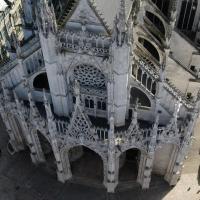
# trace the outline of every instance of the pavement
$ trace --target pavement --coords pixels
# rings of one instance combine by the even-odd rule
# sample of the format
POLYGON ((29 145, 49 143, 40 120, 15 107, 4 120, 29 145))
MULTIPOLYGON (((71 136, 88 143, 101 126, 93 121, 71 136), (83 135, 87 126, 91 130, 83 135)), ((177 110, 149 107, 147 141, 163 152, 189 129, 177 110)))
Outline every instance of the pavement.
POLYGON ((154 181, 149 190, 142 190, 138 187, 134 187, 133 189, 124 191, 122 190, 114 195, 107 194, 105 188, 97 188, 89 184, 82 185, 71 183, 73 182, 62 184, 57 181, 55 175, 51 175, 41 166, 34 166, 31 161, 28 153, 24 152, 18 153, 13 156, 9 155, 6 149, 8 138, 3 125, 0 121, 0 147, 2 151, 2 154, 0 158, 0 200, 108 200, 161 200, 200 200, 200 170, 199 166, 200 160, 200 132, 199 134, 200 126, 200 119, 195 130, 195 137, 188 159, 186 160, 181 179, 175 187, 171 187, 165 182, 154 181))

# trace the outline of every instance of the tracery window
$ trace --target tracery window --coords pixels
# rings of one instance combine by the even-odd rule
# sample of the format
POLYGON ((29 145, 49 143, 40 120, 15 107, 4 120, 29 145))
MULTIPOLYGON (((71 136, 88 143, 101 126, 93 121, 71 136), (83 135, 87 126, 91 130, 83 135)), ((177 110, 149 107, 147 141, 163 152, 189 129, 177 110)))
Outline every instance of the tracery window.
POLYGON ((170 1, 168 0, 152 0, 152 1, 163 13, 164 14, 166 15, 164 16, 168 16, 168 12, 169 6, 170 1))
POLYGON ((97 109, 100 110, 106 110, 106 103, 107 102, 103 101, 103 99, 99 100, 97 102, 97 109))
POLYGON ((137 88, 133 87, 132 89, 131 87, 131 93, 130 104, 133 105, 137 103, 138 100, 139 107, 151 107, 151 103, 149 99, 146 94, 137 88))
POLYGON ((99 89, 105 89, 106 85, 105 84, 105 78, 102 72, 98 69, 92 66, 85 64, 81 64, 83 65, 78 65, 74 70, 74 79, 78 81, 79 82, 81 86, 91 87, 99 89))
POLYGON ((88 96, 88 97, 85 98, 85 107, 88 108, 94 109, 94 101, 95 100, 91 99, 92 98, 88 96))
POLYGON ((182 1, 181 10, 178 23, 178 28, 182 30, 192 30, 195 17, 197 9, 198 1, 196 0, 185 0, 183 2, 182 1))
POLYGON ((156 48, 155 48, 153 44, 152 44, 147 40, 143 38, 140 37, 138 40, 140 44, 141 43, 146 50, 159 62, 160 61, 160 57, 158 52, 156 48))
POLYGON ((146 16, 155 26, 164 36, 165 34, 165 28, 162 21, 155 15, 152 13, 147 11, 146 14, 146 16))

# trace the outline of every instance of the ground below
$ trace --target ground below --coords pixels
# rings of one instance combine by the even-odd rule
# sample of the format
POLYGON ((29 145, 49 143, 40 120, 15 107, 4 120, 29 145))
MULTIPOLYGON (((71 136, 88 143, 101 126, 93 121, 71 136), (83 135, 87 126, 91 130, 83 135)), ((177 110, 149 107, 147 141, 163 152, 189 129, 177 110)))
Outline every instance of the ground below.
POLYGON ((154 181, 149 190, 142 190, 138 187, 134 187, 132 190, 118 192, 113 196, 108 196, 104 188, 89 187, 90 183, 82 185, 71 183, 62 184, 57 181, 55 175, 50 175, 44 168, 39 166, 37 167, 32 164, 29 155, 24 152, 16 154, 12 156, 7 153, 6 146, 8 138, 2 123, 0 123, 0 147, 2 151, 0 159, 0 200, 105 200, 109 199, 124 200, 162 200, 200 200, 200 180, 198 180, 199 164, 200 159, 199 155, 200 141, 200 119, 195 130, 195 138, 188 158, 185 165, 181 179, 175 187, 169 187, 167 183, 162 183, 154 181))

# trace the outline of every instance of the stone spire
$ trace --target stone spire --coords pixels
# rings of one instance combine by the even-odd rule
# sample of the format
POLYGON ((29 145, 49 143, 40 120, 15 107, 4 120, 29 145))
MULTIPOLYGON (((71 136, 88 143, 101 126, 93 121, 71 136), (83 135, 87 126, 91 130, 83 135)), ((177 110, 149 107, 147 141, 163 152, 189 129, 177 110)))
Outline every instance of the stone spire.
POLYGON ((11 102, 11 97, 9 91, 6 87, 4 81, 1 82, 1 83, 3 91, 3 93, 5 101, 6 102, 8 103, 11 102))
POLYGON ((57 131, 56 122, 55 124, 54 116, 52 111, 51 106, 47 98, 45 90, 43 90, 43 99, 46 113, 46 117, 48 122, 48 129, 51 136, 51 138, 55 138, 57 131))
POLYGON ((171 0, 170 3, 169 15, 170 23, 173 23, 174 24, 176 20, 177 16, 177 10, 178 0, 171 0))
POLYGON ((149 146, 149 150, 148 151, 153 154, 155 151, 157 140, 158 130, 160 115, 161 114, 157 113, 155 119, 155 121, 153 125, 152 134, 149 146))
POLYGON ((47 36, 48 38, 49 33, 56 34, 57 32, 57 25, 56 18, 53 5, 52 2, 48 2, 47 0, 40 0, 40 1, 37 5, 36 11, 37 21, 38 26, 40 30, 46 38, 47 36))
POLYGON ((121 0, 120 4, 120 8, 118 16, 116 16, 115 21, 115 26, 114 37, 116 41, 118 46, 122 46, 125 42, 127 38, 127 28, 126 19, 125 4, 125 0, 121 0))
POLYGON ((17 94, 16 93, 14 89, 13 92, 15 100, 17 107, 18 110, 21 111, 22 111, 22 106, 17 94))
POLYGON ((76 105, 81 105, 81 101, 80 92, 80 85, 78 81, 76 79, 74 85, 74 89, 76 100, 76 105))
POLYGON ((141 7, 140 3, 141 4, 140 0, 134 0, 131 11, 131 14, 134 25, 137 25, 137 21, 139 10, 140 12, 140 5, 141 7))
POLYGON ((182 106, 181 99, 179 99, 179 101, 175 103, 175 107, 174 111, 173 116, 166 128, 167 131, 170 132, 172 131, 173 132, 176 134, 178 133, 177 120, 178 122, 178 116, 181 106, 182 106))
POLYGON ((108 138, 109 142, 108 151, 108 167, 107 180, 108 180, 107 184, 107 188, 108 192, 114 192, 115 188, 117 184, 116 175, 116 165, 115 161, 116 159, 116 155, 115 150, 116 152, 115 146, 115 142, 114 125, 114 119, 113 115, 114 115, 112 112, 110 119, 109 124, 110 122, 110 126, 108 138))
POLYGON ((49 122, 50 121, 54 119, 54 118, 51 108, 51 106, 48 101, 47 98, 46 93, 44 88, 43 90, 43 99, 46 112, 46 116, 49 122))
POLYGON ((134 110, 132 118, 132 123, 134 127, 138 122, 138 108, 139 100, 138 97, 134 106, 134 109, 132 110, 134 110))
POLYGON ((33 99, 32 93, 29 87, 28 90, 28 97, 30 105, 31 114, 33 118, 36 118, 40 116, 39 113, 38 109, 36 107, 35 103, 33 99))

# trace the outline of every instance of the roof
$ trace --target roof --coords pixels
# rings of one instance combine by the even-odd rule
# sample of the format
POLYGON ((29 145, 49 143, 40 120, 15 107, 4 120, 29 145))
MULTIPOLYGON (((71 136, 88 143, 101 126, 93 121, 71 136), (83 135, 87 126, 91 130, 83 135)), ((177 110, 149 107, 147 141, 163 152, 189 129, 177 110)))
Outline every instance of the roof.
MULTIPOLYGON (((112 30, 113 30, 114 24, 114 20, 115 18, 118 14, 120 10, 120 8, 121 0, 86 0, 93 8, 97 15, 101 20, 104 24, 107 29, 112 30)), ((62 20, 63 25, 69 18, 66 16, 72 16, 72 12, 74 13, 79 4, 82 0, 77 0, 76 3, 71 3, 72 7, 70 8, 71 12, 65 13, 65 17, 64 15, 65 20, 62 20)), ((132 8, 133 1, 131 0, 124 0, 125 2, 125 7, 127 19, 128 19, 130 13, 132 8)), ((68 9, 69 11, 69 8, 68 9)))
MULTIPOLYGON (((102 14, 102 16, 101 16, 108 25, 111 30, 113 29, 114 25, 114 20, 117 14, 119 13, 120 5, 121 0, 89 0, 95 7, 96 12, 98 12, 98 14, 102 14)), ((129 0, 125 0, 126 4, 125 10, 126 8, 126 13, 127 19, 129 15, 132 7, 133 1, 129 0)))

